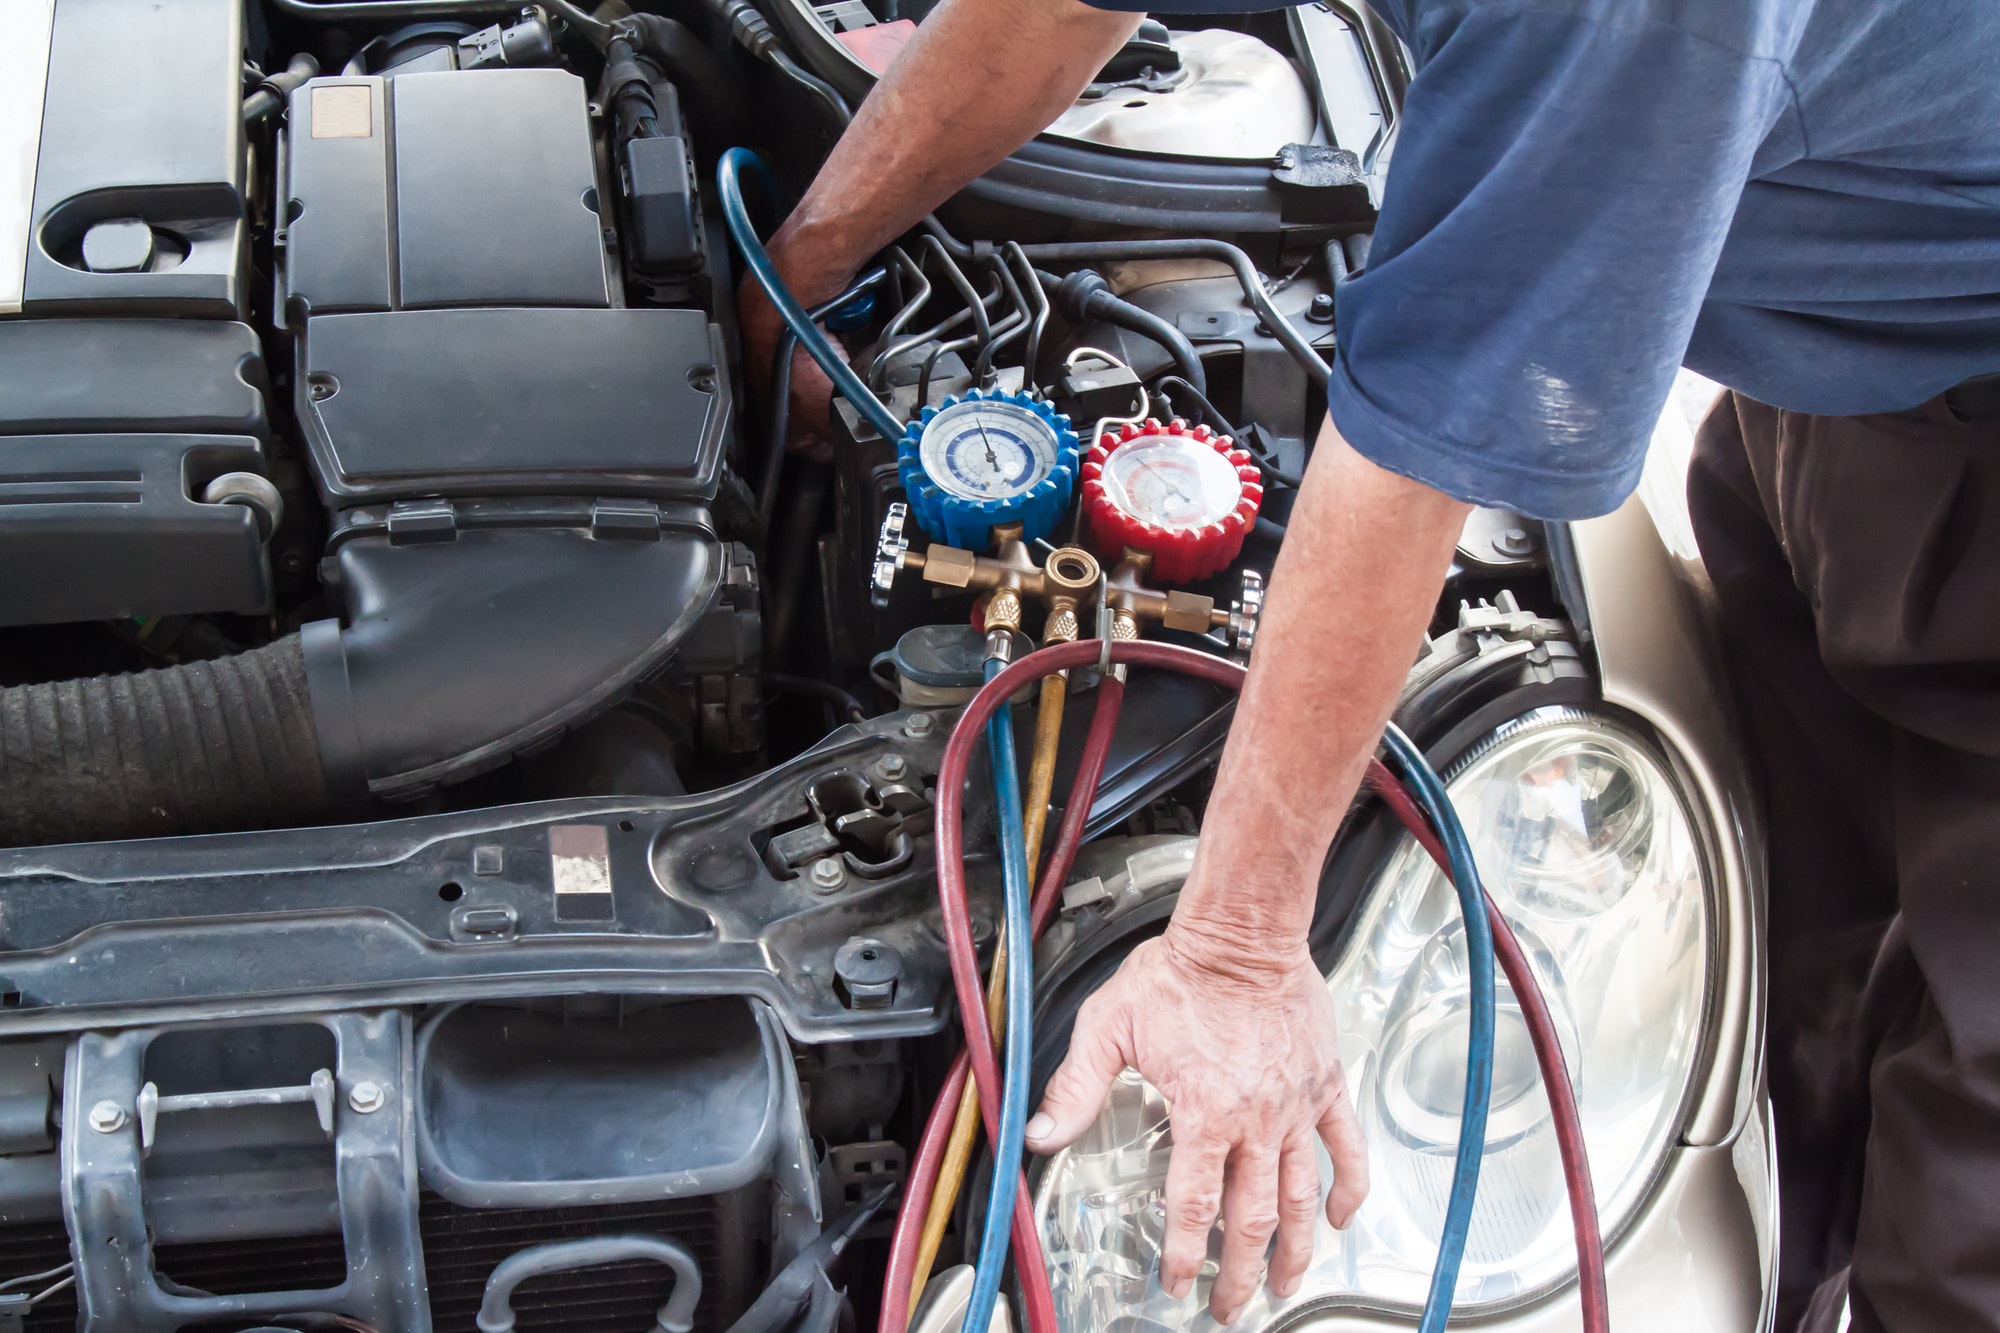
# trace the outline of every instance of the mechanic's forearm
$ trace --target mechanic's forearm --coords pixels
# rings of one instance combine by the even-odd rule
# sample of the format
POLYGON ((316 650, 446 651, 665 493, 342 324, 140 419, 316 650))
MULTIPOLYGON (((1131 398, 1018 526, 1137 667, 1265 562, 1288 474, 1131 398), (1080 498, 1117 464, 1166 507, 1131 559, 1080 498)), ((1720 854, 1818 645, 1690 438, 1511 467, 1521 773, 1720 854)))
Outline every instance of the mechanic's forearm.
POLYGON ((1328 422, 1289 520, 1287 538, 1275 568, 1253 660, 1204 821, 1195 872, 1178 906, 1170 935, 1176 949, 1215 969, 1251 972, 1295 964, 1309 928, 1320 866, 1418 650, 1469 506, 1371 464, 1352 451, 1328 422))
POLYGON ((861 263, 969 182, 1039 132, 1067 107, 1136 28, 1141 15, 1096 10, 1076 0, 945 0, 935 8, 864 103, 798 207, 773 239, 773 253, 808 303, 832 295, 861 263))

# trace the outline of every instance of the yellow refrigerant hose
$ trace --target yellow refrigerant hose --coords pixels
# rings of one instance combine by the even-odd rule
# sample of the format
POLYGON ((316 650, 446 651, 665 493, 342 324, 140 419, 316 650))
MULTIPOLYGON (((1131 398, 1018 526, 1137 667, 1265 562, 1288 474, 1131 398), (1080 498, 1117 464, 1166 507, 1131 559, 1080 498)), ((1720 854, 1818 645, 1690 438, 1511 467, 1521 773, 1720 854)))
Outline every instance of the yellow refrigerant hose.
MULTIPOLYGON (((913 1317, 932 1268, 968 1168, 980 1122, 977 1085, 969 1078, 957 1109, 947 1147, 927 1211, 915 1266, 909 1317, 913 1317)), ((1024 802, 1024 824, 1030 885, 1038 870, 1049 802, 1051 797, 1067 686, 1066 676, 1054 673, 1042 679, 1033 752, 1024 802)), ((1004 986, 1006 951, 1010 943, 1003 933, 999 939, 985 997, 988 1016, 997 1043, 1004 1029, 1004 986)))

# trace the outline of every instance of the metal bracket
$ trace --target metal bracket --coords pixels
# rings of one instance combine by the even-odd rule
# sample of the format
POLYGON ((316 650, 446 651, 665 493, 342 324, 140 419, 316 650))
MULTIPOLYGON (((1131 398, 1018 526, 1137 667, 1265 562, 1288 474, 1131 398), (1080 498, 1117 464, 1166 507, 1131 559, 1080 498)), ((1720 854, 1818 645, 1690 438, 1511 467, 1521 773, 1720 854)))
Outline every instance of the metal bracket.
POLYGON ((302 1087, 160 1097, 142 1078, 145 1054, 160 1029, 83 1033, 70 1048, 64 1085, 61 1164, 81 1326, 102 1333, 168 1333, 193 1323, 282 1321, 306 1312, 342 1314, 385 1333, 429 1333, 430 1323, 418 1222, 416 1165, 413 1146, 412 1047, 407 1013, 336 1013, 319 1020, 335 1035, 336 1069, 302 1087), (156 1273, 143 1185, 143 1161, 157 1114, 270 1104, 272 1100, 312 1102, 333 1136, 339 1218, 349 1264, 349 1277, 336 1289, 213 1296, 167 1290, 156 1273), (331 1094, 338 1088, 354 1094, 368 1086, 391 1092, 373 1113, 338 1111, 331 1094), (139 1112, 136 1118, 112 1112, 129 1105, 139 1112))

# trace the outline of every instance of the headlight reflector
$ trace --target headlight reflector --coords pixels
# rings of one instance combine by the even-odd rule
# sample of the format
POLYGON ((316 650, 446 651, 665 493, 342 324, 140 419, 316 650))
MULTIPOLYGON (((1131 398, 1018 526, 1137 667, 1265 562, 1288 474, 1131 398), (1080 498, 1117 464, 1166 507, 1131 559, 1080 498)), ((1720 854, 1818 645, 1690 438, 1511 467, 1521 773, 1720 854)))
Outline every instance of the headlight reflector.
MULTIPOLYGON (((1604 1230, 1611 1234, 1639 1203, 1676 1130, 1699 1048, 1708 972, 1708 886, 1694 827, 1670 772, 1648 743, 1619 722, 1552 708, 1508 724, 1459 764, 1448 784, 1488 888, 1513 926, 1548 1002, 1575 1082, 1604 1230)), ((1450 1184, 1465 1074, 1468 993, 1462 924, 1450 885, 1408 836, 1401 837, 1364 900, 1328 983, 1338 1009, 1346 1077, 1369 1142, 1372 1194, 1345 1233, 1321 1224, 1313 1263, 1298 1294, 1275 1309, 1260 1291, 1237 1325, 1254 1330, 1282 1310, 1323 1302, 1419 1307, 1428 1281, 1450 1184)), ((1164 1099, 1129 1073, 1091 1134, 1048 1164, 1036 1206, 1065 1330, 1208 1328, 1206 1279, 1177 1303, 1156 1282, 1164 1178, 1171 1149, 1164 1099)), ((1502 978, 1487 1151, 1455 1303, 1465 1311, 1509 1303, 1572 1276, 1576 1264, 1553 1125, 1525 1020, 1502 978)))

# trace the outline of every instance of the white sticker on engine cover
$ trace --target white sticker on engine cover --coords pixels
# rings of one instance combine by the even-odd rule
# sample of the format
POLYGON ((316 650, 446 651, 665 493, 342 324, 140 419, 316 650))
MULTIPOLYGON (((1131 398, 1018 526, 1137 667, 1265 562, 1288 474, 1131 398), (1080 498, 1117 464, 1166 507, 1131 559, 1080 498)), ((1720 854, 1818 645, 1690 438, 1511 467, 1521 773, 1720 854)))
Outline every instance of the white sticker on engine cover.
POLYGON ((341 85, 316 86, 312 89, 311 108, 311 137, 315 139, 338 138, 372 138, 372 91, 368 85, 341 85))

